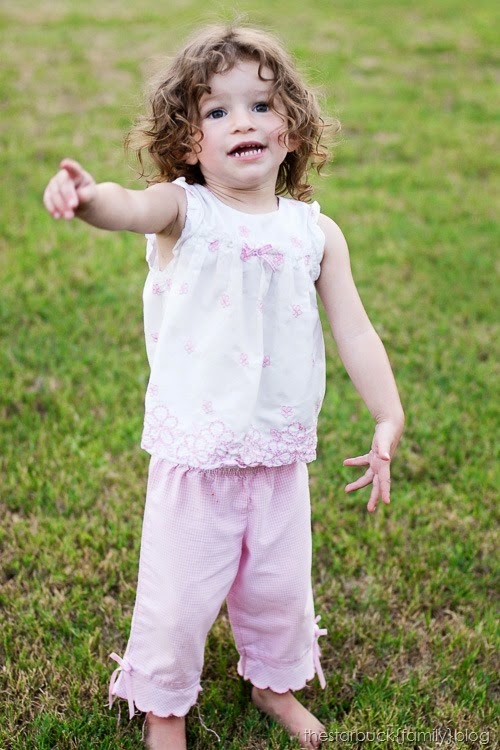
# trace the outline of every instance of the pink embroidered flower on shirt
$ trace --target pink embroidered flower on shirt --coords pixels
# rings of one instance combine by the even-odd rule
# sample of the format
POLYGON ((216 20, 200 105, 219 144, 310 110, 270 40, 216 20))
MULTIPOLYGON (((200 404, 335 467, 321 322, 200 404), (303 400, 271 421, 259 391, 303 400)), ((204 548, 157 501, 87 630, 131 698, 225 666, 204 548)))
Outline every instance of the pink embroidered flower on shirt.
POLYGON ((241 236, 248 237, 250 233, 250 232, 249 228, 245 225, 242 225, 238 227, 238 229, 241 236))
POLYGON ((262 366, 264 368, 270 366, 271 362, 270 356, 269 355, 265 355, 263 359, 262 366))
POLYGON ((247 366, 249 363, 248 355, 246 353, 242 353, 240 356, 240 364, 244 366, 247 366))
POLYGON ((272 434, 288 443, 297 445, 308 440, 310 436, 310 432, 301 422, 294 422, 283 430, 271 430, 272 434))
POLYGON ((156 406, 155 408, 146 411, 143 438, 143 442, 146 449, 154 447, 157 451, 160 446, 166 448, 171 448, 178 433, 178 419, 170 413, 168 409, 164 406, 156 406))
POLYGON ((152 334, 151 332, 151 337, 154 342, 158 342, 158 338, 159 336, 158 332, 153 332, 152 334))
POLYGON ((217 239, 209 243, 209 250, 212 252, 214 252, 218 250, 220 246, 220 240, 217 239))
POLYGON ((267 445, 266 454, 270 456, 274 466, 278 463, 291 463, 297 460, 304 460, 303 456, 315 456, 316 436, 314 427, 308 428, 299 422, 295 422, 288 425, 285 429, 281 430, 271 429, 272 441, 267 445))
POLYGON ((213 412, 213 408, 212 403, 211 401, 204 401, 202 405, 203 411, 207 414, 209 414, 213 412))
POLYGON ((287 418, 291 417, 292 416, 294 411, 293 407, 289 406, 282 406, 281 409, 282 414, 287 418))
POLYGON ((226 458, 231 449, 231 445, 235 438, 234 433, 222 421, 218 420, 209 423, 196 431, 190 433, 179 430, 176 437, 175 456, 177 463, 204 466, 210 461, 218 461, 226 458))
POLYGON ((184 282, 181 286, 179 290, 179 294, 183 295, 188 293, 189 291, 189 286, 187 282, 184 282))
POLYGON ((302 314, 302 310, 300 305, 292 305, 292 309, 293 315, 294 317, 298 317, 302 314))
POLYGON ((152 293, 156 295, 160 295, 163 293, 163 289, 161 285, 160 284, 155 282, 152 286, 152 293))
POLYGON ((192 341, 190 340, 188 340, 185 345, 185 349, 189 354, 193 352, 195 348, 195 347, 192 341))
POLYGON ((230 306, 230 299, 228 294, 223 294, 220 299, 220 303, 222 306, 222 307, 226 308, 230 306))
POLYGON ((171 289, 172 285, 172 278, 168 277, 166 281, 166 287, 169 291, 171 289))
POLYGON ((299 237, 294 236, 291 239, 293 247, 300 248, 304 245, 303 244, 299 237))

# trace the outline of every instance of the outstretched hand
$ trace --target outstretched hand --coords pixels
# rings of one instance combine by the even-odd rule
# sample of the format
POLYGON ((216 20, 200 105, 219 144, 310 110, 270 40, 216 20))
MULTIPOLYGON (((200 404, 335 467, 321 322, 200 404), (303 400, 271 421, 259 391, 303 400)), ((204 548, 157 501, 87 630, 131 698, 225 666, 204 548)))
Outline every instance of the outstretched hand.
POLYGON ((59 171, 49 182, 45 190, 43 199, 46 210, 56 219, 63 218, 68 220, 74 218, 78 207, 92 200, 96 193, 96 183, 92 176, 82 168, 79 163, 71 159, 66 158, 61 161, 59 171))
POLYGON ((351 492, 371 484, 373 485, 367 507, 368 512, 375 511, 380 500, 386 504, 390 504, 390 474, 391 452, 395 450, 399 437, 390 423, 379 423, 376 428, 371 449, 366 455, 344 459, 343 466, 369 466, 363 476, 345 487, 346 492, 351 492))

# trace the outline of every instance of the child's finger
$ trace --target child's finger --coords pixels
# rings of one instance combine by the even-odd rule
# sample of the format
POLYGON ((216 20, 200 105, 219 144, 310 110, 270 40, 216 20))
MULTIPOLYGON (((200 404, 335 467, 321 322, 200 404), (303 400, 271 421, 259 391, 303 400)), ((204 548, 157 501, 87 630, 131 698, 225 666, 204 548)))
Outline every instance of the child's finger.
POLYGON ((386 504, 390 504, 390 489, 391 485, 390 470, 390 465, 388 462, 384 462, 384 463, 380 465, 378 472, 378 478, 380 489, 380 494, 382 501, 386 504))
POLYGON ((55 218, 59 218, 59 216, 51 196, 50 192, 46 189, 44 193, 43 200, 45 206, 48 212, 55 218))
POLYGON ((373 479, 373 485, 369 500, 367 506, 367 510, 370 512, 376 511, 380 490, 379 478, 376 474, 373 479))
POLYGON ((74 214, 73 208, 78 204, 74 187, 67 173, 61 170, 49 183, 46 189, 44 196, 45 204, 54 218, 59 218, 63 217, 67 219, 73 218, 74 214))
POLYGON ((45 193, 46 199, 51 208, 51 211, 55 218, 59 218, 63 215, 65 208, 64 202, 57 179, 53 178, 48 185, 45 193))
POLYGON ((61 161, 59 166, 61 170, 65 170, 73 179, 81 179, 85 173, 82 166, 75 160, 68 158, 66 158, 61 161))
POLYGON ((79 201, 76 186, 75 178, 68 173, 65 169, 59 171, 56 177, 58 187, 61 198, 64 204, 65 210, 73 213, 73 209, 79 204, 79 201))
POLYGON ((380 477, 379 481, 381 500, 386 504, 390 504, 390 478, 384 478, 380 477))
POLYGON ((54 205, 56 209, 60 216, 64 216, 68 208, 67 200, 65 196, 64 189, 64 183, 62 179, 56 177, 53 185, 51 190, 51 194, 54 205))
POLYGON ((60 164, 61 170, 64 171, 74 184, 76 189, 94 184, 94 178, 86 171, 83 168, 79 163, 71 159, 64 159, 60 164))
POLYGON ((369 470, 366 474, 361 477, 353 482, 346 485, 345 490, 346 492, 350 492, 364 487, 368 485, 372 482, 373 478, 373 473, 369 470))
POLYGON ((65 218, 74 218, 74 210, 78 205, 79 201, 77 195, 74 184, 71 180, 66 180, 62 187, 62 193, 64 201, 65 207, 65 218))
POLYGON ((345 459, 342 464, 345 466, 358 466, 369 465, 369 454, 364 455, 345 459))

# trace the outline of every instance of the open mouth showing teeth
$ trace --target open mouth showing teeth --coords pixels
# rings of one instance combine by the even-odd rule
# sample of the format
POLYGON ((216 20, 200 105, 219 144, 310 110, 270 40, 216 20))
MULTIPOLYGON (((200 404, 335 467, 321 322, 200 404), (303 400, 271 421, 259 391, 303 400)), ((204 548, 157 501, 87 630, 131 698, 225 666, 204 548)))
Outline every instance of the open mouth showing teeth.
POLYGON ((260 145, 256 144, 248 144, 250 145, 242 146, 238 147, 231 151, 229 155, 238 158, 242 156, 255 155, 262 153, 264 147, 260 145))

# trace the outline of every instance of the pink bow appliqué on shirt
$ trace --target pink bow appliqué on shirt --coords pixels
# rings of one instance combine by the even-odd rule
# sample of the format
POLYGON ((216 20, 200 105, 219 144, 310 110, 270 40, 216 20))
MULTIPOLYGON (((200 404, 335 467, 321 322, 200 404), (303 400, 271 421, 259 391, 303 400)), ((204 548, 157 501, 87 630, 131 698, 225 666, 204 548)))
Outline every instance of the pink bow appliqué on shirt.
POLYGON ((273 271, 277 271, 279 266, 283 263, 283 253, 273 253, 273 246, 270 244, 264 245, 258 248, 250 248, 246 242, 243 246, 240 256, 242 260, 246 262, 252 257, 261 257, 269 264, 273 271))

